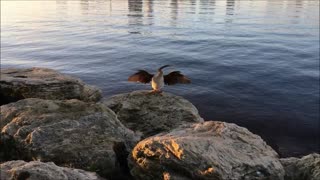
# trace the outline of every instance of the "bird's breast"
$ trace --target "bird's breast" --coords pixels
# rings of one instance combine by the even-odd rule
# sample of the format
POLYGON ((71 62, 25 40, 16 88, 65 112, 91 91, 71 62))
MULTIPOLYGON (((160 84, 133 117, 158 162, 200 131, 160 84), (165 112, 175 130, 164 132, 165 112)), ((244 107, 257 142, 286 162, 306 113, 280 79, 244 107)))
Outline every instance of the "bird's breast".
POLYGON ((154 76, 152 79, 152 88, 157 90, 161 89, 164 85, 164 80, 163 75, 159 75, 161 76, 154 76))

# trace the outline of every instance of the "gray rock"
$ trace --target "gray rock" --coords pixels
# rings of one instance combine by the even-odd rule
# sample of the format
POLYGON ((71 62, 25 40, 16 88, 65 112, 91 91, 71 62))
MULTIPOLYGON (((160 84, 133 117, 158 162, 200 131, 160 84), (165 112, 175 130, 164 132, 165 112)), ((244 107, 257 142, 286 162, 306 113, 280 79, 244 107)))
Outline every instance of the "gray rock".
POLYGON ((1 78, 0 83, 1 87, 0 92, 1 101, 1 105, 16 101, 21 99, 30 98, 36 98, 57 100, 74 99, 79 99, 85 101, 97 101, 101 99, 101 91, 94 87, 86 85, 79 79, 74 78, 66 75, 61 74, 58 72, 50 69, 42 68, 31 68, 27 69, 1 69, 1 78))
POLYGON ((3 161, 7 157, 25 160, 53 161, 58 165, 83 169, 96 172, 104 177, 112 177, 123 174, 123 170, 127 168, 126 160, 126 155, 139 139, 132 131, 123 126, 116 116, 113 111, 101 104, 88 103, 77 100, 47 100, 32 98, 1 106, 1 143, 0 143, 3 161))
POLYGON ((149 91, 135 91, 135 92, 117 95, 103 101, 104 104, 114 111, 117 115, 119 120, 127 127, 135 131, 143 134, 142 137, 148 137, 155 134, 166 131, 170 130, 177 127, 182 124, 190 122, 192 123, 197 122, 203 122, 203 119, 199 116, 198 111, 191 103, 184 98, 167 93, 158 94, 152 93, 149 91))
POLYGON ((2 180, 27 180, 25 179, 32 180, 103 180, 103 178, 99 177, 96 173, 84 171, 84 170, 70 168, 60 167, 51 162, 45 163, 37 161, 26 162, 19 160, 17 161, 11 161, 0 164, 0 170, 1 172, 0 176, 2 180))
POLYGON ((229 180, 282 180, 284 177, 284 170, 279 160, 276 152, 270 147, 258 136, 253 134, 246 129, 233 124, 214 121, 210 121, 202 123, 187 124, 171 131, 170 133, 163 133, 150 137, 139 142, 133 150, 129 160, 132 175, 138 180, 175 179, 183 180, 200 179, 229 180))
POLYGON ((311 154, 301 158, 301 159, 293 157, 280 159, 281 162, 284 167, 286 172, 285 179, 288 180, 320 180, 320 155, 318 154, 311 154))

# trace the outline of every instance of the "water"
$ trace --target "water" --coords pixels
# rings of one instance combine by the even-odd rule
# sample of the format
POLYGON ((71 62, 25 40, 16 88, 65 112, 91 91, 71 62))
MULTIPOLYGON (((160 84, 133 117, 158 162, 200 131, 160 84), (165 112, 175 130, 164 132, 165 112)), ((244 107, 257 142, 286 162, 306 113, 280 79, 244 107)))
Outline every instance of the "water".
POLYGON ((139 69, 153 70, 168 63, 175 67, 167 70, 180 70, 194 81, 191 85, 179 85, 165 88, 165 90, 189 99, 199 110, 202 116, 208 120, 218 120, 235 123, 246 127, 261 136, 284 156, 298 156, 313 152, 319 152, 319 80, 319 1, 287 0, 289 1, 275 0, 238 1, 230 0, 132 0, 52 1, 9 1, 1 0, 1 67, 48 67, 83 79, 86 83, 95 85, 101 88, 105 97, 120 93, 143 89, 151 89, 148 85, 130 83, 126 81, 127 77, 139 69))

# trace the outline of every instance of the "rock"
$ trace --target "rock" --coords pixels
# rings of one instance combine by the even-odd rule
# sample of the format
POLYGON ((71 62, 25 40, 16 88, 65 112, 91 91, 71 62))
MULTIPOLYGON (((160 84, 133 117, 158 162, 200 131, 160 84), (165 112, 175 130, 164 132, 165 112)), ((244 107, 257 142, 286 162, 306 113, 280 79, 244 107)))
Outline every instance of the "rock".
POLYGON ((233 124, 214 121, 182 125, 168 133, 163 133, 150 137, 139 142, 133 150, 129 160, 129 165, 131 169, 131 173, 137 180, 176 179, 182 180, 201 179, 228 180, 236 180, 240 179, 247 180, 282 180, 284 176, 284 169, 279 161, 277 153, 270 147, 258 136, 253 134, 246 129, 233 124))
POLYGON ((320 178, 320 155, 318 154, 311 154, 300 158, 302 159, 292 157, 290 158, 286 158, 280 159, 281 162, 284 167, 286 172, 285 179, 288 180, 319 180, 320 178))
POLYGON ((1 105, 27 98, 36 98, 58 100, 73 99, 77 99, 85 101, 97 101, 101 99, 101 91, 94 87, 86 85, 79 79, 73 78, 69 76, 60 74, 59 72, 50 69, 42 68, 30 68, 28 69, 1 69, 1 78, 0 83, 1 87, 0 91, 1 105))
POLYGON ((132 131, 123 126, 116 116, 113 111, 101 104, 89 103, 84 102, 75 99, 71 100, 47 100, 32 98, 1 106, 1 141, 2 161, 9 157, 12 159, 33 160, 39 160, 45 162, 52 161, 61 166, 73 167, 96 172, 103 177, 113 177, 119 174, 124 174, 123 171, 128 170, 127 163, 122 160, 127 158, 128 153, 138 140, 132 131))
POLYGON ((104 104, 114 111, 117 115, 119 120, 127 127, 137 132, 141 132, 143 137, 148 137, 155 134, 166 131, 170 130, 177 127, 182 124, 190 122, 203 122, 203 119, 199 116, 198 111, 191 103, 184 98, 167 93, 158 94, 152 93, 151 95, 150 91, 135 91, 135 92, 117 95, 103 101, 104 104))
POLYGON ((11 161, 0 164, 0 169, 1 173, 0 176, 2 180, 10 180, 8 179, 17 180, 73 180, 103 180, 103 178, 99 177, 96 173, 84 171, 84 170, 70 168, 60 167, 51 162, 45 163, 37 161, 26 162, 19 160, 17 161, 11 161))

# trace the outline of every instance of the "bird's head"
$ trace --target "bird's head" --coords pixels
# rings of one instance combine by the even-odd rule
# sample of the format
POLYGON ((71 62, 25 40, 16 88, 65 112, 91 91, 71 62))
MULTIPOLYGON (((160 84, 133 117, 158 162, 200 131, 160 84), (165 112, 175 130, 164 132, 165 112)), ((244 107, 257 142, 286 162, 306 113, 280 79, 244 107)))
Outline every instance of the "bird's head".
POLYGON ((157 70, 159 71, 163 71, 161 70, 163 69, 170 66, 171 65, 165 65, 161 67, 157 70))

